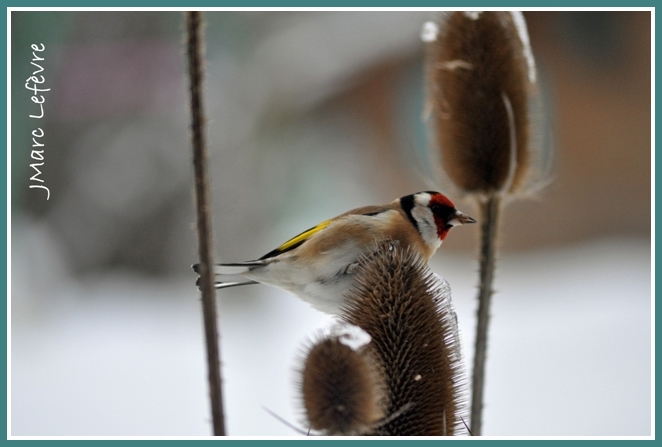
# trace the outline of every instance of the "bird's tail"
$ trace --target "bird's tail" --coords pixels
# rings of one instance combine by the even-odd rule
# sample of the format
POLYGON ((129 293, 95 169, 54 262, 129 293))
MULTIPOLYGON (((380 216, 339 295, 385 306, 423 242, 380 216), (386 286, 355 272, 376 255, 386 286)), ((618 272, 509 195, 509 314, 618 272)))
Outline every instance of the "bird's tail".
MULTIPOLYGON (((213 272, 218 277, 214 288, 219 289, 251 284, 255 284, 258 282, 241 277, 241 274, 260 266, 265 265, 265 261, 256 260, 237 263, 218 264, 213 267, 213 272)), ((191 267, 196 273, 200 274, 199 268, 199 264, 195 264, 191 267)), ((198 277, 196 281, 196 286, 200 287, 200 277, 198 277)))
MULTIPOLYGON (((255 281, 251 280, 245 280, 241 281, 229 281, 225 282, 221 281, 216 281, 213 286, 217 289, 229 288, 230 287, 246 285, 253 284, 259 284, 255 281)), ((196 285, 200 290, 200 276, 196 281, 196 285)))

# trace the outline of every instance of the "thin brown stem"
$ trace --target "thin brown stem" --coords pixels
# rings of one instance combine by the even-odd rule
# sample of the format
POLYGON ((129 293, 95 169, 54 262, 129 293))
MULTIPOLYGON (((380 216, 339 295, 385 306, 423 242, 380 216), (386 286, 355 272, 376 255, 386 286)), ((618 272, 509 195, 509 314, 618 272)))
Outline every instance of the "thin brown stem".
POLYGON ((482 429, 482 415, 485 381, 485 369, 487 353, 487 344, 491 299, 493 292, 492 287, 495 269, 497 229, 501 204, 501 199, 496 195, 492 195, 484 203, 480 203, 481 211, 481 236, 480 281, 478 299, 477 324, 472 380, 471 421, 471 433, 475 436, 481 435, 482 429))
POLYGON ((212 238, 210 209, 208 189, 206 157, 205 124, 203 102, 203 47, 201 27, 201 12, 186 12, 187 32, 187 47, 191 102, 191 131, 195 180, 196 209, 200 265, 200 281, 199 286, 202 292, 203 315, 208 367, 208 374, 214 436, 225 436, 220 366, 220 358, 215 301, 215 291, 210 268, 213 264, 211 245, 212 238))

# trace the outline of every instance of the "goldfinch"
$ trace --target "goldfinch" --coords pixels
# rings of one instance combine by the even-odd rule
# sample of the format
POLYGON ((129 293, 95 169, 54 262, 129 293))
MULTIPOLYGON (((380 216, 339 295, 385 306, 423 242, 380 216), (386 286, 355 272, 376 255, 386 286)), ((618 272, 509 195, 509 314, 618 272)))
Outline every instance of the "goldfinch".
MULTIPOLYGON (((427 262, 439 247, 452 227, 468 223, 476 223, 474 219, 456 209, 452 201, 439 192, 424 191, 402 197, 384 205, 356 208, 322 223, 303 232, 256 260, 243 262, 215 265, 214 272, 219 280, 215 284, 217 289, 243 285, 261 283, 290 291, 320 311, 335 315, 340 313, 344 298, 352 285, 360 254, 375 251, 379 243, 386 240, 397 241, 401 247, 411 247, 427 262)), ((192 268, 199 273, 198 263, 192 268)))

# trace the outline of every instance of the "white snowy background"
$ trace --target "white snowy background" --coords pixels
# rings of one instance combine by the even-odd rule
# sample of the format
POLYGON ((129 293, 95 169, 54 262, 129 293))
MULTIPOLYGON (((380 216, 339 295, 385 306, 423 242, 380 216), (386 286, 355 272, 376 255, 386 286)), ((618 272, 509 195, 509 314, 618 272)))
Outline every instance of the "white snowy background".
MULTIPOLYGON (((13 436, 207 436, 211 434, 201 309, 190 266, 196 259, 192 186, 180 14, 176 13, 23 13, 12 17, 12 197, 9 310, 9 431, 13 436), (54 90, 47 103, 45 180, 52 186, 50 202, 26 187, 30 97, 20 84, 29 74, 29 42, 46 41, 47 77, 54 90)), ((555 148, 554 183, 535 200, 514 204, 505 211, 490 330, 483 434, 490 436, 645 436, 651 434, 652 305, 650 89, 637 90, 650 71, 650 35, 639 38, 634 29, 646 31, 646 14, 605 13, 527 13, 534 51, 550 92, 555 148), (553 41, 562 35, 582 42, 608 42, 607 48, 553 41), (600 51, 623 56, 631 64, 613 64, 600 51), (600 100, 604 100, 624 112, 612 116, 600 100), (580 50, 563 52, 563 44, 580 50)), ((418 127, 423 104, 421 24, 434 15, 429 12, 369 13, 243 12, 208 15, 208 110, 217 261, 234 261, 258 257, 302 229, 355 206, 382 202, 427 188, 407 163, 426 143, 418 127)), ((264 409, 304 429, 297 385, 302 348, 331 319, 285 292, 259 285, 217 293, 227 432, 233 436, 301 436, 264 409)), ((449 280, 459 321, 467 370, 472 360, 477 269, 477 227, 456 228, 431 262, 432 270, 449 280)), ((476 215, 472 204, 458 200, 458 208, 476 215)))

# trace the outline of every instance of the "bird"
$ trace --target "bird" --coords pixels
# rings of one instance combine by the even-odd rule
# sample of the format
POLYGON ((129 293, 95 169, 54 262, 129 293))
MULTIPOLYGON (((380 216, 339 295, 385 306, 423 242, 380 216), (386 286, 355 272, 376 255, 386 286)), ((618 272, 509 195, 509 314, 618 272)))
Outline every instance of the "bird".
MULTIPOLYGON (((432 191, 423 191, 401 197, 385 205, 366 206, 353 209, 321 223, 300 233, 258 259, 244 262, 217 264, 213 270, 217 278, 215 289, 261 283, 289 291, 318 310, 333 315, 340 315, 346 296, 354 284, 353 275, 358 266, 360 256, 376 251, 380 243, 391 240, 403 248, 409 247, 426 262, 431 258, 454 226, 477 222, 473 218, 457 210, 453 202, 440 192, 432 191)), ((200 275, 200 265, 196 264, 191 267, 200 275)))

